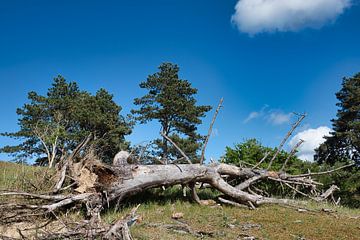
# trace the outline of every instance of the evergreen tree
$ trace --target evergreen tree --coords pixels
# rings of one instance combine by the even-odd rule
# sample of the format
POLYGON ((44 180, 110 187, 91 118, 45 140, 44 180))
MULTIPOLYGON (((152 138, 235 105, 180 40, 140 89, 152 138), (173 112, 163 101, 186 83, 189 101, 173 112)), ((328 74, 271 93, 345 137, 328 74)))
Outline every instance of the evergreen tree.
POLYGON ((339 101, 336 105, 339 107, 337 114, 337 118, 332 120, 333 127, 333 131, 329 137, 326 137, 326 141, 316 150, 315 160, 319 163, 326 163, 332 165, 338 162, 346 162, 350 160, 355 161, 360 166, 360 72, 353 77, 343 79, 342 88, 336 95, 336 96, 339 101))
MULTIPOLYGON (((156 119, 161 125, 161 130, 164 134, 172 139, 191 159, 196 160, 197 155, 197 151, 201 145, 202 136, 197 133, 197 125, 202 123, 201 118, 212 108, 209 106, 197 106, 194 96, 197 92, 197 89, 191 87, 191 85, 187 80, 179 79, 179 66, 169 63, 164 63, 159 66, 159 71, 154 74, 149 76, 145 82, 140 83, 141 88, 148 90, 148 93, 142 97, 134 99, 134 104, 141 107, 137 110, 132 110, 136 120, 143 124, 156 119)), ((179 153, 171 146, 165 138, 155 140, 157 154, 158 153, 164 160, 179 157, 179 153)))
POLYGON ((76 82, 67 82, 62 76, 58 76, 54 81, 51 88, 49 88, 46 96, 42 96, 33 91, 28 94, 29 103, 18 109, 20 131, 13 133, 3 133, 2 135, 22 140, 21 144, 14 146, 6 146, 0 149, 1 152, 12 154, 18 159, 22 160, 33 157, 38 164, 43 164, 53 167, 56 162, 63 156, 69 153, 82 141, 91 133, 93 137, 92 144, 104 160, 109 161, 121 148, 125 148, 128 144, 125 141, 124 136, 131 133, 131 127, 120 114, 121 108, 113 100, 113 96, 103 89, 100 89, 94 96, 85 91, 80 91, 76 82))

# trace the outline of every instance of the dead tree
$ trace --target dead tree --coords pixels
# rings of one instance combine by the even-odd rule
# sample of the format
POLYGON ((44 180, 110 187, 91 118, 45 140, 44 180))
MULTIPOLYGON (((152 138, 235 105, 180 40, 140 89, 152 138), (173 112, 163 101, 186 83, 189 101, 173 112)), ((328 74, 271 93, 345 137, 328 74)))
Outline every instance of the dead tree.
MULTIPOLYGON (((196 192, 195 183, 205 184, 217 190, 223 194, 217 201, 227 204, 254 209, 264 204, 296 204, 297 200, 284 198, 270 197, 258 191, 252 191, 260 181, 272 181, 278 184, 282 184, 310 199, 317 201, 323 201, 339 188, 335 186, 322 194, 312 195, 299 191, 297 186, 313 189, 322 184, 312 178, 319 175, 328 174, 350 165, 329 171, 296 175, 287 174, 284 170, 275 172, 270 169, 258 169, 259 163, 251 167, 240 167, 223 163, 199 164, 178 164, 172 163, 164 165, 147 165, 129 164, 117 155, 114 165, 107 165, 97 160, 95 155, 89 154, 79 159, 74 158, 74 153, 63 165, 59 175, 59 179, 53 193, 36 194, 24 192, 0 191, 0 197, 9 200, 0 204, 0 223, 12 223, 36 216, 48 217, 71 208, 85 206, 87 211, 88 220, 68 229, 67 233, 46 233, 38 238, 47 239, 70 238, 67 234, 72 234, 71 237, 77 240, 76 236, 82 239, 86 236, 90 239, 98 237, 106 239, 132 239, 128 227, 137 220, 136 208, 130 215, 110 226, 101 222, 100 215, 102 210, 114 204, 120 204, 128 197, 149 189, 180 184, 190 186, 191 194, 197 203, 202 203, 196 192), (65 177, 69 177, 70 185, 63 187, 65 177), (225 179, 236 179, 237 185, 232 184, 225 179), (18 202, 13 202, 11 198, 17 198, 18 202), (21 197, 24 201, 18 201, 21 197), (67 193, 63 193, 65 188, 67 193)), ((85 146, 89 141, 85 140, 79 147, 77 151, 85 146)), ((187 159, 186 153, 182 151, 182 155, 187 159)), ((258 160, 261 162, 265 161, 266 157, 258 160)), ((277 159, 271 159, 271 163, 277 159)))

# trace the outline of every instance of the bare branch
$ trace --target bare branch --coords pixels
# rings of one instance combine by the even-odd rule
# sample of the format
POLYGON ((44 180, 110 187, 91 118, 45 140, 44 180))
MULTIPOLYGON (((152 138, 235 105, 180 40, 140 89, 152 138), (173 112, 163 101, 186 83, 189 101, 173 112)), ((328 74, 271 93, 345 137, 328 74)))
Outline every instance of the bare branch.
POLYGON ((283 164, 282 168, 281 168, 280 172, 284 171, 285 168, 287 163, 290 159, 296 152, 297 150, 304 141, 304 140, 301 139, 292 149, 288 156, 283 164))
POLYGON ((162 132, 159 133, 174 146, 179 152, 187 161, 189 164, 193 164, 192 163, 189 158, 176 144, 177 143, 175 143, 167 136, 162 132))
POLYGON ((229 200, 226 199, 221 197, 218 197, 218 200, 223 203, 226 204, 231 205, 236 207, 249 209, 249 206, 242 204, 229 200))
POLYGON ((204 147, 203 145, 200 161, 200 164, 203 164, 205 153, 206 147, 212 132, 212 129, 214 124, 219 111, 222 106, 223 100, 223 98, 221 98, 217 108, 215 112, 211 123, 209 128, 207 136, 204 143, 204 147))
POLYGON ((265 161, 266 159, 270 154, 270 152, 266 152, 263 158, 254 166, 253 167, 252 169, 254 169, 261 165, 261 163, 265 161))
POLYGON ((283 139, 278 148, 276 152, 270 161, 268 168, 269 170, 271 167, 273 162, 282 149, 282 148, 288 139, 292 134, 297 127, 298 127, 301 122, 306 116, 306 114, 301 114, 296 123, 292 125, 292 127, 285 137, 283 139))
POLYGON ((288 183, 284 182, 284 184, 293 190, 295 191, 293 192, 296 192, 304 196, 313 200, 317 201, 316 199, 312 197, 307 194, 304 193, 300 191, 296 188, 292 186, 288 183))
POLYGON ((356 165, 353 163, 351 164, 349 164, 335 169, 322 172, 318 172, 305 174, 303 174, 288 176, 291 178, 301 178, 305 177, 316 176, 328 174, 335 172, 342 169, 350 167, 356 165))

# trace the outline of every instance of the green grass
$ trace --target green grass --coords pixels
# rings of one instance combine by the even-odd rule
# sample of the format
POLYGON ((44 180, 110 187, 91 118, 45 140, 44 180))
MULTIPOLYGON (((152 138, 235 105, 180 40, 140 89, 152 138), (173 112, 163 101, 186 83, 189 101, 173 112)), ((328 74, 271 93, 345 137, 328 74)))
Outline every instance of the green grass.
MULTIPOLYGON (((217 206, 213 207, 196 205, 186 201, 176 201, 165 204, 161 204, 154 202, 149 202, 140 206, 138 213, 142 216, 143 220, 140 224, 134 226, 131 230, 135 239, 199 239, 189 234, 182 234, 159 227, 151 227, 151 224, 157 223, 168 224, 177 224, 171 217, 173 213, 178 212, 184 213, 183 221, 193 228, 193 230, 209 232, 213 233, 213 237, 205 237, 205 239, 242 239, 238 237, 247 235, 254 236, 258 239, 315 239, 319 240, 338 239, 360 239, 360 210, 349 209, 345 208, 333 208, 336 212, 331 214, 323 212, 298 212, 296 209, 286 208, 274 205, 261 207, 255 210, 242 209, 226 206, 217 206), (262 227, 257 227, 246 230, 247 224, 258 224, 262 227)), ((110 223, 125 215, 131 210, 131 205, 118 212, 107 211, 102 217, 106 222, 110 223)), ((332 207, 324 204, 322 205, 313 206, 310 203, 307 208, 314 210, 332 207)))
MULTIPOLYGON (((200 239, 190 234, 181 233, 159 227, 154 227, 150 224, 178 224, 171 217, 174 212, 181 212, 185 215, 181 220, 194 230, 212 233, 212 237, 206 236, 202 239, 242 239, 241 236, 249 235, 261 239, 314 239, 318 240, 339 239, 360 239, 360 209, 352 209, 344 207, 336 207, 325 204, 309 203, 303 207, 312 211, 298 212, 297 209, 272 205, 260 207, 255 210, 240 209, 228 206, 202 206, 192 203, 188 196, 184 197, 180 187, 173 187, 165 190, 159 189, 143 192, 128 199, 120 210, 116 212, 112 208, 105 211, 102 215, 103 222, 111 223, 129 213, 134 206, 141 202, 138 212, 142 217, 142 221, 131 228, 134 239, 142 240, 159 239, 200 239), (322 207, 334 209, 334 213, 321 212, 322 207), (244 228, 250 224, 258 224, 261 226, 248 229, 244 228)), ((9 189, 21 191, 46 192, 50 190, 53 185, 52 177, 54 173, 46 168, 20 165, 0 161, 0 189, 9 189)), ((214 198, 219 193, 208 190, 203 190, 198 193, 202 199, 214 198)), ((78 218, 83 216, 74 214, 61 216, 65 218, 71 217, 78 218)))

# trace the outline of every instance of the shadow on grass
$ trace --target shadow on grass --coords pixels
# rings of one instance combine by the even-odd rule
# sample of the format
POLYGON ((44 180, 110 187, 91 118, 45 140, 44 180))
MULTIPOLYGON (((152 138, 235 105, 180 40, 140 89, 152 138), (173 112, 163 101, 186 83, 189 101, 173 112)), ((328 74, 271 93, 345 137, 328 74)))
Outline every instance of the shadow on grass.
MULTIPOLYGON (((159 205, 164 205, 173 203, 181 201, 186 202, 194 202, 191 197, 190 191, 187 187, 186 192, 186 196, 183 195, 183 191, 181 186, 174 186, 168 187, 165 190, 161 188, 151 189, 145 190, 139 193, 129 197, 123 200, 119 209, 120 211, 123 209, 138 205, 138 204, 147 205, 155 203, 159 205)), ((215 200, 220 194, 218 191, 210 189, 198 189, 197 192, 200 199, 207 200, 211 199, 215 200)), ((115 209, 116 201, 115 204, 110 205, 110 209, 105 210, 113 212, 115 209)))

